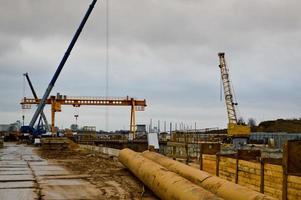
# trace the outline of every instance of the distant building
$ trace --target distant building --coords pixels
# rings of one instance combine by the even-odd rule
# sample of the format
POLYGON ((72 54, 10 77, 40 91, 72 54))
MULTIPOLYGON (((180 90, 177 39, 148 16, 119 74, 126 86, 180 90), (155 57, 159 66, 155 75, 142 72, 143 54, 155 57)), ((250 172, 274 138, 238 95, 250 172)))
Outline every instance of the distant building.
POLYGON ((161 132, 159 135, 160 142, 161 141, 169 141, 170 139, 170 134, 169 134, 166 132, 161 132))
POLYGON ((21 122, 19 121, 17 121, 17 122, 9 124, 0 124, 0 132, 15 132, 19 131, 21 126, 21 122))
POLYGON ((0 124, 0 132, 8 132, 10 128, 10 124, 0 124))
POLYGON ((4 136, 5 137, 9 137, 11 135, 15 136, 18 132, 19 131, 21 126, 21 122, 19 121, 16 122, 11 124, 0 124, 0 137, 4 136))
POLYGON ((78 125, 76 124, 72 124, 70 127, 70 129, 74 132, 78 131, 78 125))
POLYGON ((136 132, 139 133, 145 133, 146 131, 146 125, 144 124, 138 124, 140 125, 136 125, 136 132))
POLYGON ((84 126, 82 129, 82 131, 87 132, 96 132, 96 126, 84 126))

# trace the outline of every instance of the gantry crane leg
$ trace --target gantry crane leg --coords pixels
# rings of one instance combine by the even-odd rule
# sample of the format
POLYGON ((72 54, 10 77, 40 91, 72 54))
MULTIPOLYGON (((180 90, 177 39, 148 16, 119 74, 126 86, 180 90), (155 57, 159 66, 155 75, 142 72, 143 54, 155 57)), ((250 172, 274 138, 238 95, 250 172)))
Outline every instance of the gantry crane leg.
POLYGON ((55 127, 55 113, 57 112, 61 112, 61 103, 58 102, 54 100, 52 100, 51 105, 51 131, 53 136, 54 136, 56 132, 55 127))
POLYGON ((135 110, 136 112, 135 107, 135 102, 136 101, 132 100, 131 110, 131 114, 130 127, 130 134, 133 134, 133 137, 132 138, 134 139, 136 135, 136 121, 135 110))
POLYGON ((53 136, 55 133, 55 111, 54 104, 52 104, 51 107, 51 130, 53 136))

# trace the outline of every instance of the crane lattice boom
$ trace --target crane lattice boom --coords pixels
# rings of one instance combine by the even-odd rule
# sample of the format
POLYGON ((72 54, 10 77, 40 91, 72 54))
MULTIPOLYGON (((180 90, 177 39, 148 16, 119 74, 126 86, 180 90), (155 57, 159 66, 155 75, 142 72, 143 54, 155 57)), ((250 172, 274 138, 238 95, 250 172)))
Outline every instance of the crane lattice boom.
POLYGON ((229 123, 233 124, 237 124, 237 117, 235 108, 235 104, 236 105, 238 104, 234 102, 233 98, 233 94, 229 77, 229 72, 226 64, 225 57, 225 53, 218 53, 220 64, 219 66, 221 70, 221 76, 223 84, 224 91, 224 95, 227 109, 229 123))

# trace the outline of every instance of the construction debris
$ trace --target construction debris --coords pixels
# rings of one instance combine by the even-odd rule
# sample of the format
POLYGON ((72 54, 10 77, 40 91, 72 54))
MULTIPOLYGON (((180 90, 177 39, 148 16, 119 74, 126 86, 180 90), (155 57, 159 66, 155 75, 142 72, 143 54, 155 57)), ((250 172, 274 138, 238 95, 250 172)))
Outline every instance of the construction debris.
POLYGON ((52 137, 50 138, 42 138, 41 140, 42 148, 45 150, 67 150, 69 147, 69 143, 70 143, 68 138, 64 137, 52 137))

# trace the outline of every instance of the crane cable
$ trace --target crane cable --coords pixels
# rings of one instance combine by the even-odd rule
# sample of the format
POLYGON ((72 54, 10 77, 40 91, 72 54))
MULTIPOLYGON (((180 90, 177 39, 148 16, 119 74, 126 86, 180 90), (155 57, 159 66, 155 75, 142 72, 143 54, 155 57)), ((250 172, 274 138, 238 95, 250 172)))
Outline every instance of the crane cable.
POLYGON ((241 111, 240 113, 239 107, 237 101, 238 103, 234 88, 232 79, 231 78, 229 71, 229 69, 227 69, 228 71, 229 76, 228 77, 231 84, 230 83, 232 91, 233 95, 233 99, 235 104, 234 104, 236 112, 237 122, 241 117, 242 119, 241 111))
MULTIPOLYGON (((23 85, 22 89, 23 87, 22 96, 23 94, 22 98, 24 98, 26 94, 26 87, 25 83, 26 79, 25 81, 25 77, 23 74, 23 85)), ((23 127, 24 125, 25 121, 24 123, 25 117, 25 108, 24 110, 23 106, 22 104, 21 108, 22 122, 23 127)))
MULTIPOLYGON (((105 80, 106 78, 105 87, 105 94, 107 100, 109 97, 109 62, 109 0, 106 0, 106 69, 105 80)), ((109 108, 110 107, 106 106, 105 111, 105 127, 106 131, 109 131, 109 108)))
POLYGON ((220 77, 220 101, 222 101, 223 95, 223 81, 221 75, 220 77))

